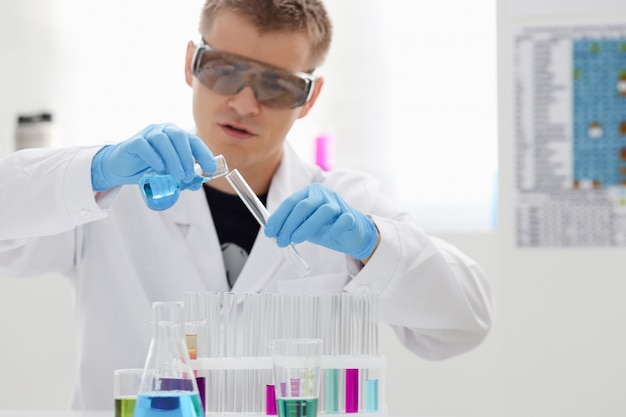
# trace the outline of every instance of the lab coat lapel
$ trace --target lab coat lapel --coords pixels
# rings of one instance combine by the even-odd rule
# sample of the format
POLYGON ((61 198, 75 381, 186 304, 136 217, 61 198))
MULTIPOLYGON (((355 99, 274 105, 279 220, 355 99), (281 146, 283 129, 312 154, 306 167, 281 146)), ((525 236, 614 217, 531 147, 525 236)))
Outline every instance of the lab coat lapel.
POLYGON ((295 192, 315 181, 320 171, 318 167, 311 164, 305 164, 298 156, 288 143, 285 143, 283 157, 272 182, 268 195, 267 206, 269 212, 273 213, 283 200, 295 192))
POLYGON ((189 199, 187 193, 181 192, 178 202, 168 209, 162 212, 162 216, 166 221, 171 222, 181 227, 181 231, 185 237, 186 235, 186 230, 189 226, 191 221, 190 214, 190 208, 189 199))
POLYGON ((179 201, 171 208, 163 212, 166 221, 172 222, 177 227, 186 246, 190 261, 198 272, 198 282, 197 291, 229 291, 225 275, 225 271, 221 249, 204 192, 200 190, 197 191, 183 191, 180 196, 179 201))
POLYGON ((284 260, 279 248, 273 240, 266 237, 261 229, 251 252, 232 290, 240 294, 261 292, 281 264, 284 260))

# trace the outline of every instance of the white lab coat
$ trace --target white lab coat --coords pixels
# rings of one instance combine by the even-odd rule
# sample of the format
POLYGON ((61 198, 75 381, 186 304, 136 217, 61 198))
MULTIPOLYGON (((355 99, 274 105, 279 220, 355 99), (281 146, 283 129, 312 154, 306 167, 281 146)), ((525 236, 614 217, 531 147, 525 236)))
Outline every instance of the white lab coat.
MULTIPOLYGON (((63 149, 33 149, 12 154, 0 161, 0 273, 13 276, 24 276, 56 271, 70 277, 75 285, 79 372, 73 408, 112 409, 112 373, 115 368, 143 367, 151 335, 151 302, 182 299, 185 291, 228 291, 221 251, 204 192, 183 191, 176 205, 163 212, 151 211, 144 205, 137 186, 124 186, 95 196, 91 189, 90 164, 97 147, 63 149)), ((287 144, 284 157, 269 190, 267 205, 270 213, 290 194, 316 180, 335 190, 351 205, 371 217, 380 231, 381 242, 366 267, 343 254, 305 242, 297 247, 312 269, 309 276, 300 279, 273 241, 260 234, 232 291, 242 294, 253 292, 309 292, 374 291, 379 295, 379 321, 391 325, 406 347, 424 358, 439 359, 466 352, 479 344, 490 330, 492 313, 490 287, 479 266, 450 244, 427 235, 415 225, 408 214, 399 210, 382 195, 377 183, 368 177, 347 171, 323 172, 314 165, 303 163, 287 144)))

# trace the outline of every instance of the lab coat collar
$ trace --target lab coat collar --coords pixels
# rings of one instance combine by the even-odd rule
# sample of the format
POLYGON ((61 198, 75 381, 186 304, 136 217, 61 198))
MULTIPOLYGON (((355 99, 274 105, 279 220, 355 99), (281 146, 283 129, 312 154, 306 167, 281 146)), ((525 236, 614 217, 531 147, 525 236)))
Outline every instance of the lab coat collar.
POLYGON ((305 163, 297 154, 293 148, 286 142, 284 146, 282 159, 270 185, 267 201, 268 212, 272 213, 280 204, 283 200, 298 190, 308 185, 313 181, 319 180, 318 177, 321 171, 316 165, 305 163))
POLYGON ((175 205, 161 213, 165 221, 176 225, 186 243, 190 261, 194 263, 199 274, 198 292, 202 289, 206 290, 224 292, 229 290, 227 283, 221 248, 204 191, 201 189, 196 191, 182 191, 178 201, 175 205), (223 280, 210 279, 216 276, 224 276, 223 280), (207 283, 211 283, 212 287, 208 288, 207 283))

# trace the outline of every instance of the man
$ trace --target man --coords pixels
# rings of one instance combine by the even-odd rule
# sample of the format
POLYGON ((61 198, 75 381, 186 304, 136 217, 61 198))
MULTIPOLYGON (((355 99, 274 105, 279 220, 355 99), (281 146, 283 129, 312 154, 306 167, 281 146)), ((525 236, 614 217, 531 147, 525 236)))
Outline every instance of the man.
POLYGON ((310 111, 322 89, 323 79, 315 77, 315 69, 321 65, 331 42, 331 24, 320 0, 206 0, 200 24, 201 42, 188 44, 184 78, 193 91, 194 134, 172 125, 151 125, 126 141, 107 146, 20 151, 0 161, 2 214, 0 218, 0 272, 14 276, 56 272, 68 275, 75 282, 79 348, 79 377, 73 408, 111 409, 111 374, 117 368, 143 366, 150 335, 151 302, 181 299, 184 291, 285 292, 334 293, 344 291, 375 291, 379 297, 379 320, 392 326, 401 341, 416 354, 429 359, 446 358, 472 349, 486 337, 491 325, 490 288, 479 266, 451 245, 423 233, 406 213, 393 206, 381 193, 373 179, 357 173, 343 171, 325 172, 299 159, 284 140, 293 123, 310 111), (201 187, 192 185, 194 159, 208 174, 214 170, 216 154, 224 155, 231 170, 236 167, 272 213, 263 232, 224 178, 216 179, 201 187), (166 211, 152 211, 145 206, 137 184, 141 176, 149 171, 168 172, 187 189, 166 211), (309 276, 300 278, 277 248, 294 242, 311 269, 309 276))

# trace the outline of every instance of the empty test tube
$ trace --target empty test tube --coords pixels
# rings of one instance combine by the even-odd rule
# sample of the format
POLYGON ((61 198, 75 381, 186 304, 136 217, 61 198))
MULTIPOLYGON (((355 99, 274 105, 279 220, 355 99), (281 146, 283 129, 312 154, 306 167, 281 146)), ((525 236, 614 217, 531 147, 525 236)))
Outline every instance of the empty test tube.
MULTIPOLYGON (((221 293, 217 292, 210 292, 206 294, 207 300, 207 310, 208 332, 209 338, 207 358, 217 358, 221 356, 220 347, 221 349, 221 330, 222 326, 221 311, 221 293)), ((225 390, 223 379, 223 375, 224 371, 212 369, 209 373, 207 381, 207 394, 208 398, 206 406, 207 414, 216 414, 223 410, 225 390)))
MULTIPOLYGON (((261 226, 265 226, 266 222, 270 215, 266 208, 241 175, 236 168, 226 175, 226 179, 237 193, 240 198, 261 226)), ((296 249, 294 243, 287 246, 283 252, 301 277, 306 276, 309 272, 309 267, 296 249)))
MULTIPOLYGON (((168 208, 177 200, 181 190, 186 185, 181 181, 177 181, 168 173, 162 174, 151 172, 142 176, 139 181, 139 186, 146 205, 153 210, 163 210, 168 208)), ((215 160, 217 165, 216 170, 212 173, 207 173, 203 171, 199 164, 194 165, 195 178, 191 181, 191 186, 197 185, 228 174, 228 167, 225 158, 221 155, 216 155, 215 160)))
MULTIPOLYGON (((223 325, 222 329, 223 333, 222 357, 235 357, 238 355, 237 348, 237 329, 238 325, 237 316, 238 312, 237 307, 237 293, 231 292, 223 293, 223 325)), ((237 411, 237 405, 239 401, 237 397, 237 378, 238 371, 229 369, 224 371, 225 407, 224 412, 233 412, 237 411)))

